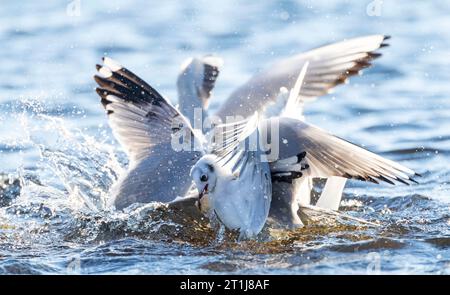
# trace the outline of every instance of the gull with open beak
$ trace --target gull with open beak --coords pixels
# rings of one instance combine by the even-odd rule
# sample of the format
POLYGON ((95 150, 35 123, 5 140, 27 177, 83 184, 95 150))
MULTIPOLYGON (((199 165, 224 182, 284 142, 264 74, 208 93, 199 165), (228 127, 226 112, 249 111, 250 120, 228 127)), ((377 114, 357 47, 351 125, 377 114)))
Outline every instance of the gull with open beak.
MULTIPOLYGON (((239 239, 255 237, 262 229, 267 219, 270 207, 272 191, 270 168, 264 156, 256 146, 253 150, 248 143, 252 136, 258 139, 258 117, 256 113, 244 126, 240 135, 231 140, 225 139, 225 143, 232 142, 233 146, 228 144, 223 148, 216 148, 213 154, 204 155, 192 168, 190 174, 199 192, 200 200, 207 192, 209 201, 210 210, 214 213, 220 222, 230 229, 240 231, 239 239)), ((225 135, 230 133, 225 131, 225 135)))

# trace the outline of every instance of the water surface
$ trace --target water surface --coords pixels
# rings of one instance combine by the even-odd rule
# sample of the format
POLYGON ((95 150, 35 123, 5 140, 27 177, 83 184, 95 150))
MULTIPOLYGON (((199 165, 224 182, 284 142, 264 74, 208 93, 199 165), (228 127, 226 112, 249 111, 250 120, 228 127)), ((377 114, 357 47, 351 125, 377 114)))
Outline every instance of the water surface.
POLYGON ((379 16, 368 16, 366 9, 370 1, 232 1, 212 5, 207 1, 185 1, 163 4, 151 1, 81 1, 80 15, 67 14, 66 5, 71 1, 38 1, 4 2, 0 14, 0 82, 0 170, 3 179, 19 179, 22 184, 20 196, 0 208, 0 273, 157 273, 161 274, 236 273, 284 274, 419 273, 450 274, 450 204, 449 200, 450 126, 449 73, 450 61, 450 5, 428 1, 412 1, 402 5, 396 1, 383 1, 379 16), (233 237, 218 238, 205 221, 193 223, 159 203, 132 208, 124 213, 104 211, 108 190, 127 163, 124 153, 112 136, 103 110, 94 89, 94 66, 104 55, 113 57, 143 77, 164 95, 176 102, 175 80, 181 62, 187 57, 213 53, 224 57, 225 63, 219 79, 211 107, 213 112, 233 89, 274 60, 334 41, 374 33, 391 34, 390 47, 382 49, 383 57, 361 76, 307 106, 306 113, 308 121, 391 159, 398 161, 422 174, 419 186, 395 186, 348 182, 341 209, 344 213, 382 224, 376 228, 339 220, 318 220, 295 232, 262 234, 271 237, 257 242, 234 243, 233 237))

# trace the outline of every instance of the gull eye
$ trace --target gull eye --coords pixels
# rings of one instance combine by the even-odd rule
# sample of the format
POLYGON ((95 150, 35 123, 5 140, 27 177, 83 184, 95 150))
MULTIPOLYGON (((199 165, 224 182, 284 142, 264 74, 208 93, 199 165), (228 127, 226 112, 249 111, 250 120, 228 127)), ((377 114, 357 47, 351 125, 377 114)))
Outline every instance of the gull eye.
POLYGON ((208 176, 206 174, 202 174, 204 175, 201 175, 200 179, 202 182, 206 182, 208 180, 208 176))

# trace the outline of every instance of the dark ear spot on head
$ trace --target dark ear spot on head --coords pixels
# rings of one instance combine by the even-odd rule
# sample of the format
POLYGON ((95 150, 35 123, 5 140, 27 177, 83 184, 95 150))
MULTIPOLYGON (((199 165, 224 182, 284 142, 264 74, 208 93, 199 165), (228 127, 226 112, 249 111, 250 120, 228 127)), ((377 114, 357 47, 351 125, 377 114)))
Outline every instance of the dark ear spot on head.
POLYGON ((214 169, 213 165, 209 164, 207 164, 208 170, 211 172, 215 171, 214 170, 214 169))

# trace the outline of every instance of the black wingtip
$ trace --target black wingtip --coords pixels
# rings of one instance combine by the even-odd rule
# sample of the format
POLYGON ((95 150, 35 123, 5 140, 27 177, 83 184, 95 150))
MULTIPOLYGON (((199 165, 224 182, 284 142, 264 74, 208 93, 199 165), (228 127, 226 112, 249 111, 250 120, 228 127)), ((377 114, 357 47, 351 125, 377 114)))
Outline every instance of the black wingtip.
POLYGON ((389 35, 384 35, 383 40, 379 47, 380 48, 391 46, 387 43, 384 42, 388 40, 391 39, 391 36, 389 35))
POLYGON ((95 90, 100 97, 103 97, 105 94, 105 92, 102 88, 96 87, 95 90))
POLYGON ((376 59, 382 56, 382 54, 377 52, 369 52, 368 55, 369 58, 373 60, 374 59, 376 59))
POLYGON ((410 181, 416 184, 419 184, 419 182, 414 179, 410 177, 409 176, 409 181, 410 181))
POLYGON ((355 62, 357 63, 359 69, 362 69, 370 67, 372 64, 369 62, 364 60, 360 60, 355 62))
POLYGON ((411 184, 402 179, 397 177, 396 180, 397 181, 404 184, 409 186, 411 184))
POLYGON ((348 76, 352 76, 356 75, 360 73, 360 69, 350 69, 346 71, 345 70, 345 74, 348 76))
POLYGON ((113 83, 109 80, 100 76, 96 75, 93 76, 93 77, 95 81, 98 85, 102 87, 108 86, 113 83))
MULTIPOLYGON (((104 108, 106 108, 107 105, 111 103, 111 101, 106 98, 108 94, 108 92, 106 90, 99 87, 95 88, 95 90, 100 97, 101 98, 101 102, 104 108)), ((111 112, 107 112, 108 114, 108 115, 112 113, 112 110, 111 112)))
POLYGON ((96 65, 96 70, 98 71, 103 67, 101 65, 97 64, 96 65))
POLYGON ((379 179, 383 181, 392 185, 395 185, 395 183, 389 179, 385 177, 382 175, 378 176, 379 179))
POLYGON ((306 156, 306 151, 304 151, 300 153, 297 155, 297 163, 300 163, 306 156))
POLYGON ((375 179, 370 176, 365 180, 369 180, 367 181, 377 184, 379 184, 379 182, 375 179))
POLYGON ((109 94, 107 90, 103 88, 99 87, 98 86, 95 90, 99 96, 103 99, 107 99, 106 98, 109 94))

